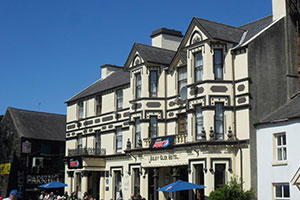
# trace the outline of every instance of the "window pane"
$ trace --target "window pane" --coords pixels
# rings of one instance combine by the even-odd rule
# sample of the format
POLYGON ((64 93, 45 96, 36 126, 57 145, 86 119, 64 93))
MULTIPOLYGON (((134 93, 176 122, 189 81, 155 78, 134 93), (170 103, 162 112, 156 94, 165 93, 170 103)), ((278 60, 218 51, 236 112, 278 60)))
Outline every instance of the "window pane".
POLYGON ((215 49, 214 52, 214 66, 215 78, 218 79, 222 79, 223 77, 223 60, 222 49, 215 49))
POLYGON ((277 136, 277 145, 280 146, 281 146, 281 136, 279 136, 281 135, 277 136))
POLYGON ((136 73, 136 98, 140 98, 141 96, 141 76, 139 72, 137 75, 136 73))
POLYGON ((79 102, 79 106, 78 104, 79 108, 79 118, 83 118, 83 102, 79 102))
POLYGON ((223 120, 224 122, 223 115, 223 104, 221 103, 216 103, 216 107, 215 116, 216 129, 215 132, 218 133, 223 133, 223 120))
POLYGON ((150 74, 150 96, 157 96, 157 71, 151 71, 150 74))
POLYGON ((195 62, 195 67, 200 66, 204 65, 203 64, 203 60, 202 53, 197 53, 195 56, 196 61, 195 62))
POLYGON ((283 197, 290 197, 289 188, 289 186, 288 185, 284 185, 283 188, 283 197))
POLYGON ((282 159, 282 150, 283 149, 279 148, 277 150, 278 157, 278 161, 281 161, 282 159))
POLYGON ((135 134, 135 147, 139 147, 140 145, 139 146, 139 142, 141 139, 141 133, 140 120, 138 119, 136 120, 135 131, 136 131, 135 134))
POLYGON ((201 139, 200 135, 202 131, 203 127, 203 115, 202 110, 200 106, 197 106, 196 109, 196 129, 197 139, 201 139))
POLYGON ((182 80, 187 79, 187 68, 186 67, 182 67, 180 68, 179 69, 179 80, 182 80))
POLYGON ((157 137, 157 117, 150 117, 150 137, 157 137))
POLYGON ((184 81, 179 82, 179 89, 180 93, 179 94, 181 99, 185 100, 187 97, 187 86, 186 88, 187 83, 185 79, 184 81))
POLYGON ((276 189, 275 193, 276 197, 282 197, 282 190, 281 186, 275 186, 275 191, 276 189))
POLYGON ((215 172, 214 177, 215 175, 214 179, 215 177, 215 189, 222 187, 225 183, 225 164, 215 164, 215 172))
POLYGON ((194 81, 202 81, 203 79, 203 67, 202 66, 195 69, 195 78, 196 80, 194 81))
POLYGON ((286 135, 282 135, 282 144, 285 145, 286 145, 286 135))
POLYGON ((286 148, 282 148, 283 154, 283 160, 287 160, 287 155, 286 148))

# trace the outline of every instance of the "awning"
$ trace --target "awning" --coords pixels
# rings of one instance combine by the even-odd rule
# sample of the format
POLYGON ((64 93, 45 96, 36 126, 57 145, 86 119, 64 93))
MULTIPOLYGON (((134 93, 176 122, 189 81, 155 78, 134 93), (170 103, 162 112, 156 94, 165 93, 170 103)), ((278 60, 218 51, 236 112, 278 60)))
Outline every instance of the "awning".
POLYGON ((300 167, 299 167, 291 181, 292 186, 293 185, 296 185, 300 191, 300 167))

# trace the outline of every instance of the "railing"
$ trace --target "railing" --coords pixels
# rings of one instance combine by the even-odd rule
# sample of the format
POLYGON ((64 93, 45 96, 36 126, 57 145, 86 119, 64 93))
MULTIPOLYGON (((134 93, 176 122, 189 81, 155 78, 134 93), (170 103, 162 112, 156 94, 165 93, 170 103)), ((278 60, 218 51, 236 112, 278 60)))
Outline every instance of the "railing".
POLYGON ((68 149, 68 156, 79 156, 96 155, 106 155, 106 149, 102 148, 78 148, 74 149, 68 149))

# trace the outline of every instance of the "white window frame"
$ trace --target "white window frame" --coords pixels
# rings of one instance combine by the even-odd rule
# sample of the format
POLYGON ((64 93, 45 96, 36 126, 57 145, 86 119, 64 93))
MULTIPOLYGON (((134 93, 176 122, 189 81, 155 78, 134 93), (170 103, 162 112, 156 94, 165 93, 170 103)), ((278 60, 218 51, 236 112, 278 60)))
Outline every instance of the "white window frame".
POLYGON ((102 113, 102 96, 101 95, 97 95, 95 98, 95 114, 98 115, 102 113))
POLYGON ((278 133, 274 134, 274 144, 275 162, 280 163, 284 163, 288 161, 287 152, 287 140, 286 133, 284 132, 282 133, 278 133), (281 159, 279 159, 279 154, 281 154, 281 159), (277 142, 280 141, 280 144, 277 142), (284 143, 285 141, 285 145, 284 143))
POLYGON ((185 66, 183 67, 179 67, 178 70, 178 93, 179 97, 183 100, 186 100, 187 98, 187 67, 185 66), (181 89, 184 89, 185 88, 185 96, 184 98, 181 94, 181 89), (184 71, 185 68, 185 77, 184 78, 180 78, 182 73, 183 75, 184 73, 181 72, 184 71))
POLYGON ((135 122, 135 138, 134 136, 135 140, 135 146, 136 148, 141 146, 138 145, 139 142, 139 139, 141 139, 141 124, 140 119, 136 119, 135 122))
POLYGON ((195 125, 196 132, 195 130, 196 134, 196 140, 198 140, 202 139, 201 135, 203 127, 204 127, 204 120, 202 107, 199 105, 197 105, 195 111, 196 109, 195 116, 195 121, 196 127, 195 125), (199 124, 199 129, 198 127, 199 124))
POLYGON ((142 77, 140 72, 138 73, 136 73, 135 76, 135 98, 138 99, 142 97, 142 77))
POLYGON ((273 196, 274 198, 272 199, 277 200, 290 200, 291 198, 290 188, 289 183, 275 183, 277 184, 273 184, 273 196), (288 186, 289 197, 284 197, 284 187, 285 187, 288 186), (281 192, 281 196, 277 196, 276 189, 278 187, 280 187, 281 192))

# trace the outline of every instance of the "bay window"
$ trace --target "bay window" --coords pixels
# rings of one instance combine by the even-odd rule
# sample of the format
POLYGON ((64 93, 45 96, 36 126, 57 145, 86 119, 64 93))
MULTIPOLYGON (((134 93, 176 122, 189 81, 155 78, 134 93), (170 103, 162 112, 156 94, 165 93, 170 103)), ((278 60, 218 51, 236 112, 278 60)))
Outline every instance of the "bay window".
POLYGON ((135 93, 136 91, 136 96, 137 100, 139 98, 141 98, 141 93, 142 87, 141 83, 142 84, 141 78, 141 74, 139 73, 137 73, 135 79, 136 77, 136 84, 135 82, 136 88, 135 93))
POLYGON ((138 119, 136 119, 135 124, 135 147, 141 147, 140 143, 141 137, 141 131, 140 120, 138 119))

